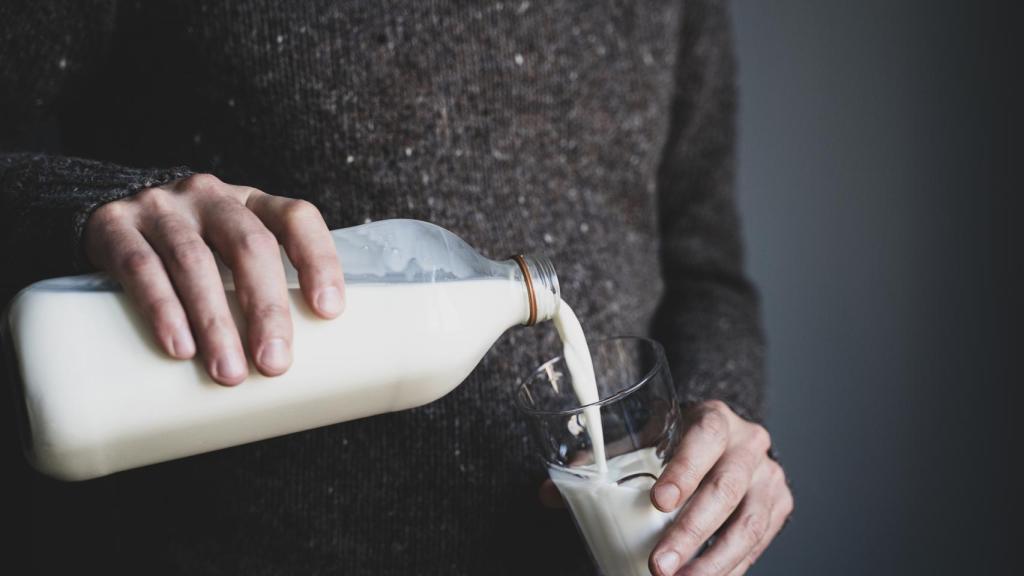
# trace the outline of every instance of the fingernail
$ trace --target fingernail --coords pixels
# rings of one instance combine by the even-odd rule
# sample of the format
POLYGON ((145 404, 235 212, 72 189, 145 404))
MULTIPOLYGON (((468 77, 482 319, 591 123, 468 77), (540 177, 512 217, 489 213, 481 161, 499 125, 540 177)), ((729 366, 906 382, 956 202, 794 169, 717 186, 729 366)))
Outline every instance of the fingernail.
POLYGON ((195 344, 191 334, 188 328, 184 326, 180 326, 175 330, 171 340, 171 350, 172 356, 179 358, 190 358, 195 352, 195 344))
POLYGON ((659 554, 656 558, 655 561, 660 571, 664 574, 669 575, 673 575, 680 565, 681 561, 680 555, 674 551, 670 550, 659 554))
POLYGON ((676 485, 670 482, 658 485, 654 490, 654 496, 657 504, 664 510, 673 510, 676 506, 680 497, 680 491, 676 485))
POLYGON ((268 341, 263 344, 258 355, 258 361, 261 366, 272 371, 282 371, 288 368, 291 360, 287 344, 283 339, 276 338, 268 341))
POLYGON ((336 315, 341 313, 344 306, 344 301, 341 293, 339 289, 333 286, 328 286, 320 291, 316 298, 316 305, 319 311, 325 314, 332 315, 336 315))
POLYGON ((213 376, 220 380, 232 381, 244 376, 246 371, 244 362, 235 354, 227 354, 216 361, 213 366, 213 376))

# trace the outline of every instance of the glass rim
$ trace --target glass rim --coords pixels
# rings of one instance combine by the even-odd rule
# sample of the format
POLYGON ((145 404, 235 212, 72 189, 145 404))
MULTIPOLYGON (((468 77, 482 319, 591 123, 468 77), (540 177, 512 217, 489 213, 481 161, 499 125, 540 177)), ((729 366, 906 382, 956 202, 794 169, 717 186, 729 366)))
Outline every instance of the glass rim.
POLYGON ((632 384, 605 398, 570 409, 556 410, 545 410, 526 406, 520 398, 520 394, 526 387, 529 381, 544 371, 545 367, 563 359, 562 355, 556 356, 542 363, 525 378, 521 379, 517 385, 514 400, 516 407, 523 412, 530 415, 551 416, 566 416, 582 413, 585 409, 593 407, 601 407, 615 402, 632 394, 660 372, 666 368, 667 360, 664 354, 664 348, 659 342, 651 338, 640 336, 620 335, 601 338, 588 342, 588 346, 615 341, 629 340, 642 342, 651 346, 656 353, 657 359, 645 375, 632 384))

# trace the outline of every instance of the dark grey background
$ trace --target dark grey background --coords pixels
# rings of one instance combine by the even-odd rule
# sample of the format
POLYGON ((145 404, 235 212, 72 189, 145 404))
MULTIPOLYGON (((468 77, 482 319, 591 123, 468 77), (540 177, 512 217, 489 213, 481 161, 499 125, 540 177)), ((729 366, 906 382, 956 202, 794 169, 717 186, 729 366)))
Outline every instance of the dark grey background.
POLYGON ((769 426, 793 482, 797 503, 793 522, 759 564, 754 574, 995 574, 1003 572, 1009 444, 1002 436, 1009 406, 1005 328, 1009 290, 1009 175, 1006 78, 1019 74, 1010 48, 1008 17, 983 2, 735 0, 733 4, 741 88, 739 191, 750 271, 761 288, 769 347, 769 426))

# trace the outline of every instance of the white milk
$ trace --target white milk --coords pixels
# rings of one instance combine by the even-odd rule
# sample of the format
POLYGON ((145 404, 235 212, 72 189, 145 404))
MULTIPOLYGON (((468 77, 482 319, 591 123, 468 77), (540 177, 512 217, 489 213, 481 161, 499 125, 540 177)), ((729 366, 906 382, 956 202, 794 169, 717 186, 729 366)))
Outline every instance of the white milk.
MULTIPOLYGON (((592 404, 600 399, 591 356, 582 328, 577 317, 569 305, 562 299, 553 321, 563 343, 563 357, 570 373, 573 387, 580 405, 592 404)), ((607 465, 600 411, 600 407, 595 406, 584 409, 585 426, 591 439, 597 468, 602 474, 607 471, 607 465)))
MULTIPOLYGON (((556 467, 549 468, 550 476, 571 509, 578 525, 601 571, 607 576, 649 576, 648 558, 663 531, 678 513, 663 513, 654 507, 650 499, 650 490, 664 466, 653 448, 642 449, 607 460, 599 406, 584 408, 584 425, 593 445, 594 465, 575 467, 570 471, 556 467), (622 483, 618 481, 634 474, 641 474, 622 483)), ((553 320, 563 343, 563 357, 571 375, 574 391, 581 406, 600 400, 591 356, 584 333, 574 312, 563 300, 553 320)))
POLYGON ((607 473, 598 472, 594 466, 573 468, 571 472, 555 467, 548 468, 550 476, 569 506, 588 546, 601 572, 607 576, 649 576, 648 558, 663 531, 679 512, 664 513, 656 509, 650 501, 650 490, 655 480, 648 476, 639 476, 618 485, 615 481, 640 472, 659 476, 663 467, 653 448, 647 448, 615 457, 608 461, 607 473))
MULTIPOLYGON (((123 292, 69 290, 43 284, 22 293, 11 312, 11 330, 24 382, 21 387, 26 409, 29 458, 39 470, 62 479, 82 479, 357 418, 419 406, 447 394, 467 376, 505 329, 523 322, 529 311, 522 281, 489 279, 432 283, 350 284, 346 290, 347 306, 343 316, 331 321, 312 316, 297 289, 290 291, 294 338, 292 367, 282 376, 268 378, 250 366, 250 376, 237 387, 220 386, 208 377, 201 362, 173 360, 155 346, 147 325, 140 321, 123 292)), ((240 323, 233 291, 227 294, 240 323)))

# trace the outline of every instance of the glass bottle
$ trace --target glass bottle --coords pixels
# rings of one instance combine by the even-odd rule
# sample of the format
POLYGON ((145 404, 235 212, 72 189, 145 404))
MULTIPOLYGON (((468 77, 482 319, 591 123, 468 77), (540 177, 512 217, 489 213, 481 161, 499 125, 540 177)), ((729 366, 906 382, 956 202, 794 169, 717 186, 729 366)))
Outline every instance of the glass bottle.
MULTIPOLYGON (((346 311, 336 320, 315 317, 303 300, 294 268, 283 254, 293 323, 293 365, 283 376, 265 377, 250 367, 250 376, 238 386, 226 387, 213 382, 198 361, 173 360, 160 349, 118 284, 102 273, 38 281, 20 292, 11 303, 4 325, 17 394, 25 452, 33 466, 45 474, 67 480, 79 480, 349 420, 419 406, 442 397, 460 384, 507 329, 550 319, 560 306, 558 281, 552 263, 543 257, 518 256, 505 260, 486 259, 454 234, 433 224, 412 220, 385 220, 332 232, 346 279, 346 311)), ((230 271, 222 267, 224 285, 237 325, 244 331, 244 319, 238 313, 230 271)))

